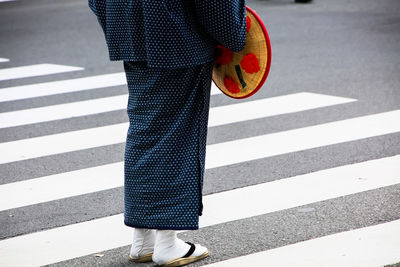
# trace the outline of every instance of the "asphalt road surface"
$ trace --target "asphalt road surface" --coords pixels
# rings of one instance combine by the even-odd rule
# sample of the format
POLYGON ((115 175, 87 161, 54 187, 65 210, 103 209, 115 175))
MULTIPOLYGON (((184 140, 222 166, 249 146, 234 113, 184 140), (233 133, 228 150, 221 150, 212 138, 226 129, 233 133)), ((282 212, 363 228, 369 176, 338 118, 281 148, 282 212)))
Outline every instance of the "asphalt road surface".
MULTIPOLYGON (((190 266, 302 266, 380 266, 400 263, 400 2, 396 0, 316 0, 310 4, 296 4, 291 0, 248 0, 247 4, 257 12, 266 24, 272 42, 272 65, 268 80, 259 92, 248 99, 234 100, 212 89, 206 170, 204 184, 204 215, 200 217, 201 229, 179 233, 180 238, 207 246, 211 256, 190 266)), ((109 62, 103 33, 85 0, 22 0, 18 1, 0 1, 0 266, 153 266, 153 263, 131 264, 127 258, 133 230, 123 225, 123 151, 128 119, 126 113, 127 91, 122 62, 109 62)))

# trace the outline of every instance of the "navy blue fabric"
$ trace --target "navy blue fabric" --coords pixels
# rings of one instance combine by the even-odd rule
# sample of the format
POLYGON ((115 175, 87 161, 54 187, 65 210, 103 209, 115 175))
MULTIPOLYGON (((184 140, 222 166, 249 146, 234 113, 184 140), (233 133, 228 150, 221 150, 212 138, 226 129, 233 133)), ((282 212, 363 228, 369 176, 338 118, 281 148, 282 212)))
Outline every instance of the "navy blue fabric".
POLYGON ((202 192, 205 162, 207 130, 212 71, 212 62, 190 67, 174 69, 152 68, 147 67, 145 62, 130 62, 124 61, 124 67, 128 84, 129 94, 127 111, 130 122, 126 141, 124 173, 125 171, 124 198, 125 210, 124 214, 125 224, 132 227, 158 229, 191 230, 198 229, 199 217, 202 213, 202 192))
POLYGON ((243 49, 246 37, 246 17, 245 0, 88 0, 89 6, 97 18, 103 30, 108 48, 110 60, 139 61, 146 61, 149 67, 177 68, 202 64, 213 60, 216 44, 220 43, 234 51, 239 51, 243 49))

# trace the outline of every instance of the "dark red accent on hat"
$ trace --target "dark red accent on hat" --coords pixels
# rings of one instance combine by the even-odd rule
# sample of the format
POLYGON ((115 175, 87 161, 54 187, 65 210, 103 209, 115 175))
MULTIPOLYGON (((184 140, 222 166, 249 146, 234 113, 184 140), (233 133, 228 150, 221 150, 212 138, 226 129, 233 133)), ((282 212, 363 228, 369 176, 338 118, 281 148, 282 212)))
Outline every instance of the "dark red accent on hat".
POLYGON ((232 60, 233 52, 227 48, 221 45, 217 45, 216 52, 216 64, 225 65, 229 63, 232 60))
POLYGON ((225 77, 224 80, 224 84, 227 90, 232 93, 239 93, 240 91, 239 87, 238 86, 235 81, 231 78, 229 77, 225 77))
POLYGON ((246 16, 246 32, 250 32, 249 31, 251 27, 251 20, 249 16, 246 16))

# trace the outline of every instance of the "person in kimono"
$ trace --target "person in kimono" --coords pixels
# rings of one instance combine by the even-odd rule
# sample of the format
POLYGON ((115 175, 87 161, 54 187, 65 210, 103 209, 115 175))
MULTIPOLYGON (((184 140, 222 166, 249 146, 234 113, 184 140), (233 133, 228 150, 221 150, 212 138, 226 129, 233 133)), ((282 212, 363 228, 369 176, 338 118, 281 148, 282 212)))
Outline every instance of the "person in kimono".
POLYGON ((139 263, 153 260, 156 264, 166 266, 180 266, 207 257, 209 253, 206 247, 181 240, 176 235, 176 230, 198 230, 200 217, 203 210, 202 195, 211 82, 216 46, 220 44, 234 51, 243 50, 246 38, 246 15, 245 0, 88 0, 88 5, 97 18, 104 33, 110 61, 122 61, 127 80, 129 95, 127 110, 129 121, 124 158, 124 224, 133 228, 133 242, 130 252, 130 259, 139 263))

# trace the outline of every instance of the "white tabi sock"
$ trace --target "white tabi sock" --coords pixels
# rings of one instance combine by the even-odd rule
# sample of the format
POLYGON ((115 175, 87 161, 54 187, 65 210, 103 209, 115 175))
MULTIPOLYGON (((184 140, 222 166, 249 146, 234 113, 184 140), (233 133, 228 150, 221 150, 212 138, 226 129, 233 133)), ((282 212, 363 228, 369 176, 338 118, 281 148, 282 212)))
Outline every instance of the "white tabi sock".
MULTIPOLYGON (((190 248, 190 245, 178 238, 177 239, 176 231, 172 230, 156 230, 156 239, 155 243, 154 252, 152 259, 156 264, 161 265, 165 263, 174 259, 180 258, 186 255, 190 248)), ((208 249, 196 243, 196 248, 192 255, 193 256, 198 256, 204 253, 208 249)))
POLYGON ((130 254, 131 257, 136 259, 144 255, 148 254, 153 253, 155 242, 156 235, 156 231, 151 229, 140 228, 136 228, 134 229, 133 238, 133 242, 131 247, 130 254))

